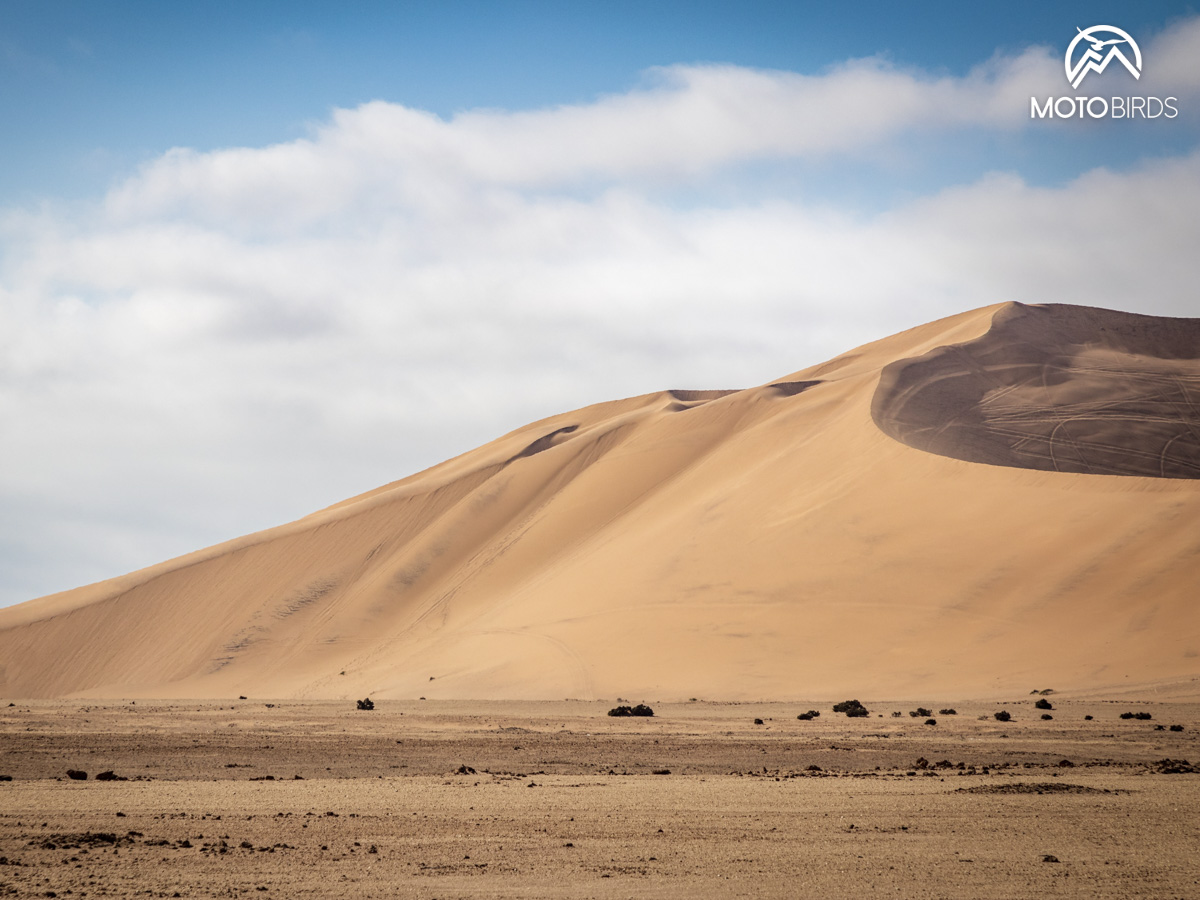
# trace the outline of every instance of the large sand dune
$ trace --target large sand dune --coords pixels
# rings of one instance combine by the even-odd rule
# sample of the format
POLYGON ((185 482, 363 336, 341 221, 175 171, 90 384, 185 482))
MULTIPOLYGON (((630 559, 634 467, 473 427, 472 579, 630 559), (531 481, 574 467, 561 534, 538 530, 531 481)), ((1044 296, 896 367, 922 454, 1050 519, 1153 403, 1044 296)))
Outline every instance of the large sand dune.
POLYGON ((1151 686, 1200 694, 1200 480, 1200 323, 1066 307, 1005 304, 924 325, 760 387, 737 391, 670 391, 601 404, 534 423, 444 464, 288 524, 103 583, 0 610, 0 694, 11 696, 194 696, 565 698, 807 698, 856 693, 878 696, 988 696, 1043 687, 1090 690, 1151 686))

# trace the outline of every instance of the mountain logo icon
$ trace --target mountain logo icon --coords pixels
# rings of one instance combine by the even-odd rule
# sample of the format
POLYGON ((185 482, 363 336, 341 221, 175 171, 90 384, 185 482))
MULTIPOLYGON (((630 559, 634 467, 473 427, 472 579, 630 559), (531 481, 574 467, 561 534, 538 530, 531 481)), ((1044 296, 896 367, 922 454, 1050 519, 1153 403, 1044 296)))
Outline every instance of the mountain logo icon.
POLYGON ((1136 41, 1124 30, 1114 26, 1096 25, 1085 29, 1077 29, 1078 33, 1068 46, 1065 57, 1065 73, 1073 88, 1077 89, 1089 72, 1102 73, 1114 59, 1120 62, 1136 79, 1140 77, 1142 66, 1142 56, 1136 41))

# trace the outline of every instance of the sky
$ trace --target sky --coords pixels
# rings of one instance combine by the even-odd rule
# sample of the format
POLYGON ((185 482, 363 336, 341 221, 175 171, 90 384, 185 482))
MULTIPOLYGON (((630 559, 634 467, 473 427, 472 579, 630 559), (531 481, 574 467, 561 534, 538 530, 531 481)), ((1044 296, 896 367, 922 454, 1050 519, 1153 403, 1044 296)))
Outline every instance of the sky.
POLYGON ((142 2, 0 0, 0 606, 75 587, 281 523, 413 473, 531 421, 595 402, 667 388, 734 388, 766 383, 903 328, 999 301, 1079 303, 1165 316, 1196 316, 1200 194, 1200 16, 1194 4, 1173 2, 835 3, 737 2, 142 2), (1071 88, 1063 58, 1079 28, 1119 26, 1141 49, 1140 78, 1116 62, 1071 88), (1030 98, 1168 99, 1173 117, 1033 118, 1030 98))

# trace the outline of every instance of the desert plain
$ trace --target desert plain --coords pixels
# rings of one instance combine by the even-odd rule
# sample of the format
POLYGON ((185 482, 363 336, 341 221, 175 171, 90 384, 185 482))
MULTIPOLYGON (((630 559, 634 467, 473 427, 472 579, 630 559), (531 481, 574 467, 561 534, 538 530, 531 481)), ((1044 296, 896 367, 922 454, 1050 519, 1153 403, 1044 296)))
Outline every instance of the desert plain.
POLYGON ((871 715, 853 719, 832 711, 830 702, 652 702, 653 718, 608 717, 609 701, 379 701, 371 712, 342 701, 32 701, 0 709, 0 791, 0 895, 19 897, 406 897, 419 898, 612 897, 1200 897, 1200 775, 1187 760, 1200 761, 1200 707, 1192 684, 1156 700, 1153 688, 1106 699, 1053 694, 970 702, 927 699, 919 703, 863 699, 871 715), (929 707, 937 724, 909 714, 929 707), (811 708, 821 713, 809 721, 795 718, 811 708))

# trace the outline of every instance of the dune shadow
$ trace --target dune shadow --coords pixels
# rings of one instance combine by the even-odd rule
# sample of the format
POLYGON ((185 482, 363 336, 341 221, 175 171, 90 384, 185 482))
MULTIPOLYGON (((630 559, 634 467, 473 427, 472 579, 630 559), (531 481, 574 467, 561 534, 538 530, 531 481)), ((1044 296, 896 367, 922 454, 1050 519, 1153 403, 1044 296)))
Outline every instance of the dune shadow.
POLYGON ((1200 478, 1200 319, 1155 317, 1077 306, 1011 304, 997 313, 988 332, 973 341, 937 348, 919 357, 897 361, 884 368, 870 409, 876 425, 889 436, 911 447, 964 461, 1060 472, 1181 478, 1200 478))

